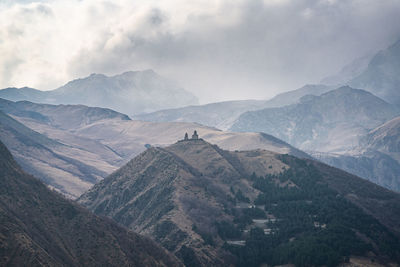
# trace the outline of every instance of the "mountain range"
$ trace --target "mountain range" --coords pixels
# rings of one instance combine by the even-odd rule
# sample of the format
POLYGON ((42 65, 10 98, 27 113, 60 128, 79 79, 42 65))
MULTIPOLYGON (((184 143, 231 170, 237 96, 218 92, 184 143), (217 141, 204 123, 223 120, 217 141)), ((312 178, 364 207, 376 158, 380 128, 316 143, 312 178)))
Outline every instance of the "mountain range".
POLYGON ((388 109, 399 109, 399 99, 398 88, 400 73, 399 57, 400 53, 400 40, 381 51, 359 58, 347 65, 337 74, 326 78, 321 81, 321 85, 308 85, 297 90, 291 91, 278 95, 271 100, 259 103, 262 107, 255 110, 254 106, 247 106, 242 102, 241 110, 229 107, 223 103, 170 110, 164 110, 138 116, 137 118, 152 121, 181 121, 196 122, 228 130, 253 131, 263 131, 279 138, 298 148, 307 150, 307 152, 325 162, 341 168, 395 190, 399 190, 398 184, 400 180, 398 162, 399 155, 397 152, 387 153, 377 146, 369 146, 361 142, 374 128, 379 126, 398 115, 398 111, 393 111, 391 115, 382 117, 378 120, 371 119, 369 110, 374 111, 378 117, 380 112, 387 113, 388 109), (354 103, 343 98, 337 107, 335 94, 330 94, 331 100, 326 99, 326 105, 318 98, 312 99, 309 95, 319 96, 341 86, 349 86, 365 90, 380 98, 373 100, 370 94, 370 101, 359 102, 362 99, 353 99, 354 103), (309 102, 319 102, 321 110, 315 110, 309 114, 306 108, 310 108, 309 102), (231 112, 217 111, 223 114, 218 117, 211 107, 218 106, 231 112), (351 111, 353 105, 357 106, 362 109, 365 116, 360 116, 355 110, 351 111), (259 119, 270 126, 257 124, 259 119), (382 104, 382 99, 390 105, 382 104), (304 117, 300 116, 302 112, 306 113, 304 117), (325 117, 330 114, 331 120, 325 117), (335 118, 338 113, 341 117, 335 118), (289 105, 293 107, 282 108, 289 105), (346 106, 340 106, 344 102, 346 106), (258 115, 252 118, 244 118, 258 115), (304 101, 308 106, 304 106, 304 101))
POLYGON ((374 55, 375 54, 369 54, 364 56, 357 58, 353 60, 348 64, 343 67, 339 72, 332 75, 326 77, 321 80, 320 83, 336 87, 339 87, 348 84, 348 82, 358 76, 366 70, 371 59, 374 55))
POLYGON ((25 173, 13 159, 6 147, 0 141, 0 216, 1 220, 0 229, 0 266, 7 266, 182 266, 178 260, 149 239, 129 231, 108 219, 96 216, 80 206, 65 199, 60 195, 51 191, 37 179, 25 173))
POLYGON ((304 96, 299 103, 279 108, 269 108, 242 114, 233 125, 230 130, 235 131, 249 131, 264 132, 277 137, 305 151, 314 157, 326 163, 354 174, 396 191, 400 190, 400 153, 389 148, 392 144, 386 144, 389 138, 391 141, 396 134, 395 126, 391 128, 391 140, 388 136, 383 140, 379 141, 382 135, 382 129, 389 129, 386 123, 391 120, 396 121, 394 118, 400 114, 397 106, 390 104, 366 91, 345 86, 328 92, 319 96, 304 96))
POLYGON ((277 137, 303 150, 314 150, 322 152, 341 152, 352 148, 358 145, 359 136, 366 134, 368 131, 384 123, 400 114, 400 110, 395 106, 389 104, 383 100, 366 91, 345 86, 325 93, 320 96, 308 95, 301 98, 299 103, 283 107, 275 108, 269 108, 256 111, 247 112, 241 115, 232 126, 230 130, 237 131, 245 131, 264 132, 277 137))
MULTIPOLYGON (((265 96, 273 86, 279 86, 279 68, 288 74, 286 85, 323 73, 323 69, 312 73, 305 63, 303 73, 293 73, 300 64, 286 64, 295 57, 302 59, 301 50, 319 43, 326 48, 308 52, 307 59, 316 61, 321 51, 344 52, 324 66, 330 70, 356 47, 350 42, 345 48, 320 41, 329 35, 329 27, 290 50, 291 42, 281 42, 282 48, 238 52, 240 45, 268 40, 267 36, 245 22, 256 19, 262 8, 287 13, 280 5, 263 2, 252 4, 245 13, 231 5, 217 5, 211 16, 203 12, 208 5, 191 6, 183 5, 179 8, 190 15, 170 13, 168 8, 134 7, 139 15, 106 3, 99 8, 89 3, 84 5, 88 17, 101 17, 109 9, 115 14, 129 13, 130 27, 125 27, 120 15, 102 28, 93 28, 88 37, 89 56, 81 69, 62 68, 76 62, 66 54, 50 49, 50 57, 39 59, 41 65, 55 64, 69 73, 78 73, 96 63, 107 63, 109 58, 101 59, 102 54, 110 52, 116 57, 129 53, 134 60, 127 65, 153 65, 167 73, 173 73, 199 89, 192 91, 150 69, 109 75, 96 73, 69 81, 60 87, 45 91, 29 87, 0 89, 0 266, 184 266, 293 267, 324 266, 363 267, 400 266, 400 39, 382 50, 354 59, 337 73, 294 90, 283 92, 269 99, 232 100, 234 96, 249 94, 237 91, 241 87, 265 96), (244 42, 210 48, 206 46, 222 40, 236 41, 235 27, 246 37, 244 42), (215 90, 226 92, 218 95, 229 101, 200 104, 196 94, 213 99, 215 90), (206 31, 215 24, 226 30, 222 39, 215 35, 218 31, 206 31), (205 66, 201 56, 215 56, 215 66, 205 66), (259 60, 272 52, 278 56, 266 65, 259 60), (219 23, 218 15, 230 12, 236 17, 219 23), (206 81, 187 80, 200 74, 207 71, 206 81), (199 56, 197 64, 189 64, 193 51, 199 56), (165 65, 175 60, 183 69, 165 65), (215 69, 228 63, 240 63, 220 70, 215 69), (206 35, 191 39, 198 29, 206 35), (50 62, 55 54, 60 62, 50 62), (242 77, 238 79, 229 75, 234 73, 242 77), (216 77, 224 72, 226 77, 216 77)), ((19 83, 15 70, 25 70, 39 58, 6 43, 7 55, 1 83, 19 83)), ((67 11, 32 2, 30 8, 6 2, 5 14, 29 21, 37 15, 50 17, 67 11)), ((299 17, 305 26, 317 11, 332 11, 335 5, 317 2, 313 9, 300 10, 299 17)), ((4 32, 10 38, 19 38, 25 34, 21 25, 2 19, 10 25, 4 32)), ((360 50, 356 54, 387 41, 394 27, 360 50)), ((267 44, 274 46, 292 33, 284 30, 276 40, 267 44)), ((96 69, 120 69, 124 66, 97 64, 96 69)), ((55 82, 36 80, 49 75, 37 70, 35 80, 40 84, 55 82)), ((361 10, 365 22, 371 22, 372 15, 361 10)), ((83 21, 77 21, 66 31, 70 33, 83 21)), ((280 19, 275 14, 263 21, 280 19)), ((28 38, 34 46, 38 38, 28 38)), ((20 79, 33 78, 25 73, 20 79)))
POLYGON ((326 264, 339 264, 346 257, 351 258, 357 255, 371 260, 385 262, 398 261, 400 226, 400 195, 342 171, 309 159, 300 159, 263 150, 241 151, 232 152, 224 150, 201 139, 183 140, 165 148, 153 147, 148 149, 96 185, 78 199, 80 203, 99 215, 108 216, 130 229, 150 236, 182 260, 186 266, 223 266, 234 264, 241 266, 257 266, 262 264, 277 265, 292 263, 303 266, 326 264))
POLYGON ((159 75, 152 70, 146 70, 144 71, 132 71, 109 77, 102 74, 93 74, 85 78, 77 79, 69 82, 63 86, 54 90, 46 91, 42 91, 27 87, 21 88, 7 88, 0 91, 0 98, 16 101, 26 100, 39 103, 56 104, 82 104, 90 106, 109 108, 130 115, 162 109, 168 108, 179 107, 198 103, 197 98, 193 95, 180 87, 175 83, 159 75))
POLYGON ((340 168, 354 174, 396 191, 400 191, 400 152, 399 147, 400 125, 400 116, 389 121, 368 132, 365 136, 361 137, 359 146, 343 154, 325 153, 308 151, 312 156, 335 167, 340 168))
POLYGON ((396 105, 400 105, 399 85, 400 81, 400 38, 399 40, 387 48, 375 54, 369 62, 367 68, 360 74, 349 81, 348 82, 349 85, 367 90, 380 97, 388 102, 396 105))
POLYGON ((320 95, 332 89, 334 87, 322 85, 306 85, 301 88, 291 91, 279 94, 271 99, 269 100, 250 100, 232 101, 220 102, 203 105, 191 106, 180 108, 156 111, 151 113, 139 114, 133 117, 136 119, 155 122, 171 122, 175 121, 180 122, 194 122, 224 130, 228 130, 240 115, 248 111, 253 111, 265 108, 278 107, 289 105, 298 102, 301 97, 309 94, 320 95))
MULTIPOLYGON (((82 148, 73 148, 32 130, 0 111, 0 138, 11 150, 15 158, 25 171, 38 177, 46 184, 62 193, 68 197, 75 198, 80 195, 83 191, 88 189, 95 183, 114 170, 112 165, 108 164, 93 152, 96 151, 96 147, 92 147, 92 154, 82 148), (96 165, 102 165, 102 168, 96 168, 96 165)), ((107 155, 108 150, 104 150, 102 155, 107 155)))
POLYGON ((357 88, 361 88, 372 93, 390 103, 396 105, 400 105, 399 87, 400 65, 400 39, 388 47, 379 51, 374 54, 369 54, 354 60, 349 64, 345 66, 336 74, 327 77, 321 80, 321 83, 337 87, 347 85, 357 88))
POLYGON ((0 138, 10 149, 19 164, 28 172, 40 178, 47 184, 70 198, 76 198, 93 185, 146 149, 145 145, 167 146, 182 137, 183 133, 197 131, 206 139, 216 143, 226 149, 237 150, 263 148, 280 153, 287 153, 301 157, 309 157, 307 154, 270 135, 259 133, 231 133, 193 123, 158 123, 134 121, 125 115, 108 109, 87 107, 80 105, 60 105, 38 104, 25 101, 16 102, 0 99, 0 138))
POLYGON ((235 101, 157 111, 153 113, 134 115, 134 119, 157 122, 153 123, 131 121, 128 116, 111 110, 72 105, 39 105, 23 101, 13 105, 8 104, 3 100, 1 104, 3 110, 26 126, 67 146, 58 146, 57 154, 67 156, 55 170, 41 159, 41 164, 20 160, 21 156, 12 151, 21 165, 28 171, 36 175, 50 179, 58 172, 68 176, 68 185, 64 181, 48 183, 74 199, 95 183, 145 149, 143 145, 167 145, 179 138, 183 131, 190 132, 197 128, 201 128, 203 137, 225 149, 238 150, 245 149, 262 148, 281 153, 289 153, 300 156, 301 152, 293 147, 304 150, 321 160, 392 189, 398 190, 398 153, 383 153, 372 147, 367 150, 359 141, 376 127, 399 115, 399 108, 365 91, 351 88, 347 86, 332 90, 333 86, 315 85, 308 85, 299 89, 281 94, 268 101, 235 101), (208 127, 183 122, 195 122, 234 131, 259 132, 238 134, 222 132, 208 127), (287 142, 283 143, 271 136, 275 136, 287 142), (182 122, 175 125, 169 121, 182 122), (168 131, 172 127, 176 127, 175 131, 168 131), (79 156, 72 158, 78 152, 79 156))

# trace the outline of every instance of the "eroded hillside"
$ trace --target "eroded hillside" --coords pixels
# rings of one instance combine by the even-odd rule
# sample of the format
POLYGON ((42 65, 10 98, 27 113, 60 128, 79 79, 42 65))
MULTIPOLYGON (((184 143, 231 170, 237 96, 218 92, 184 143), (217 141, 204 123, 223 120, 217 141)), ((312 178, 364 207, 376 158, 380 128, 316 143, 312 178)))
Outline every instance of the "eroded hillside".
POLYGON ((287 263, 320 264, 318 257, 328 257, 332 264, 337 264, 347 257, 362 256, 385 262, 398 261, 400 219, 397 215, 387 218, 392 213, 400 214, 400 195, 344 172, 310 160, 303 160, 262 150, 228 152, 201 140, 185 140, 164 148, 151 147, 95 186, 77 201, 98 214, 105 215, 140 233, 148 234, 178 256, 188 266, 225 265, 231 263, 247 266, 265 263, 278 265, 287 263), (292 257, 305 247, 311 250, 316 249, 321 238, 328 241, 325 249, 311 258, 300 259, 292 257), (387 250, 388 243, 394 247, 387 250), (278 255, 271 258, 265 255, 278 255), (345 248, 338 251, 341 246, 345 248))

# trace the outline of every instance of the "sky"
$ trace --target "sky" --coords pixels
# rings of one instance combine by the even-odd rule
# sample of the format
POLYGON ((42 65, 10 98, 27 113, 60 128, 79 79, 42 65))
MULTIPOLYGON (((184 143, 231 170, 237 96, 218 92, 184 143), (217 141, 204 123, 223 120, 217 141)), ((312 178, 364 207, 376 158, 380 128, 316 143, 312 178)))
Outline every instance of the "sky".
POLYGON ((345 65, 357 58, 372 54, 388 46, 400 38, 400 0, 394 0, 213 0, 189 1, 185 0, 109 0, 45 0, 39 1, 19 0, 0 0, 0 88, 28 86, 42 90, 54 89, 73 79, 85 77, 93 73, 112 75, 132 70, 152 69, 161 75, 178 82, 182 87, 198 96, 202 103, 240 99, 266 99, 284 91, 296 89, 306 84, 317 83, 323 78, 336 73, 345 65))

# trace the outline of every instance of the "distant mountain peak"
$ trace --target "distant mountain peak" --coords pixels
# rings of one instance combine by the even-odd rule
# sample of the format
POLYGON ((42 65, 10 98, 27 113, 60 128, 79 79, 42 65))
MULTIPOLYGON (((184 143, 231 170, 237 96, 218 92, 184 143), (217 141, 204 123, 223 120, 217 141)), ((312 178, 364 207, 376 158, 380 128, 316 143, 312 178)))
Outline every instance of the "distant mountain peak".
POLYGON ((302 96, 299 100, 299 103, 304 103, 308 102, 313 101, 321 96, 309 95, 304 95, 306 96, 302 96))
POLYGON ((370 93, 364 90, 360 89, 353 88, 347 85, 345 85, 333 90, 327 92, 320 95, 321 96, 310 95, 306 95, 300 98, 299 103, 304 103, 317 100, 322 98, 325 97, 336 97, 348 95, 368 95, 374 98, 378 99, 379 98, 370 93))
POLYGON ((146 69, 141 72, 151 74, 157 75, 157 73, 152 69, 146 69))
POLYGON ((14 101, 26 100, 39 103, 52 104, 83 104, 88 106, 103 107, 112 109, 126 114, 131 115, 169 108, 175 108, 189 105, 198 104, 198 99, 191 93, 183 89, 176 83, 159 75, 154 70, 148 69, 143 71, 130 71, 112 76, 108 76, 103 74, 93 73, 86 77, 75 79, 54 90, 48 91, 42 91, 29 88, 24 88, 20 89, 12 88, 0 90, 0 97, 14 101))
MULTIPOLYGON (((104 74, 94 73, 93 73, 91 74, 87 77, 86 78, 108 78, 109 77, 104 74)), ((76 80, 85 79, 85 78, 84 78, 80 78, 76 80)))
POLYGON ((387 48, 378 52, 370 59, 366 68, 356 76, 348 80, 348 83, 353 86, 367 90, 380 97, 389 103, 399 105, 400 103, 400 97, 398 93, 398 85, 400 81, 400 39, 387 48))
POLYGON ((348 85, 345 85, 338 88, 325 93, 320 96, 342 95, 346 95, 348 94, 357 95, 361 95, 370 96, 371 98, 378 99, 382 101, 385 101, 367 91, 362 89, 354 88, 348 85))
POLYGON ((301 98, 299 103, 277 108, 268 108, 256 111, 247 112, 241 115, 236 121, 230 129, 234 131, 243 131, 264 132, 277 137, 301 149, 328 152, 340 152, 347 151, 358 145, 359 140, 358 136, 366 133, 371 129, 399 115, 399 110, 394 106, 386 102, 382 99, 362 89, 356 89, 349 86, 344 86, 327 92, 319 96, 307 95, 301 98), (344 135, 345 132, 353 132, 357 134, 344 135))

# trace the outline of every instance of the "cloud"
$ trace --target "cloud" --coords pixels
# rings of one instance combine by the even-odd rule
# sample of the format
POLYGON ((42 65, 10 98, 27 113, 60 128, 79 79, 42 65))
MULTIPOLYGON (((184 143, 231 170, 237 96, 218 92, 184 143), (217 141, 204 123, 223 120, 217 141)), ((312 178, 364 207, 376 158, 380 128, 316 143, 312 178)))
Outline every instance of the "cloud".
POLYGON ((370 0, 335 1, 331 0, 307 0, 195 1, 172 0, 164 1, 146 0, 140 1, 55 0, 51 1, 32 1, 10 2, 0 5, 0 87, 13 86, 30 86, 42 89, 53 89, 74 78, 85 76, 94 72, 98 73, 113 74, 128 70, 137 70, 151 68, 164 75, 178 81, 187 89, 194 92, 204 101, 210 101, 245 98, 266 98, 285 90, 294 89, 306 83, 316 82, 325 76, 335 72, 355 58, 383 48, 400 38, 400 2, 395 0, 380 1, 370 0))

